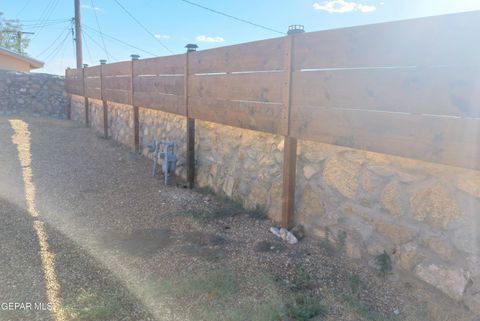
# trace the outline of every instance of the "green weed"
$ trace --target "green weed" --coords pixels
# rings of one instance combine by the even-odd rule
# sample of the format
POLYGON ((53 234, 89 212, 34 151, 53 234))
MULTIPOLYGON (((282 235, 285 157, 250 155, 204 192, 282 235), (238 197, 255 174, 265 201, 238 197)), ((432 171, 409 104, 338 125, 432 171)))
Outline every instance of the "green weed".
POLYGON ((390 256, 385 250, 383 253, 376 256, 375 259, 375 265, 378 267, 381 274, 384 277, 392 271, 393 269, 392 261, 390 256))
POLYGON ((81 294, 76 298, 76 302, 65 306, 64 311, 69 319, 82 320, 104 320, 113 317, 121 308, 121 304, 119 299, 115 297, 105 297, 83 290, 81 294))

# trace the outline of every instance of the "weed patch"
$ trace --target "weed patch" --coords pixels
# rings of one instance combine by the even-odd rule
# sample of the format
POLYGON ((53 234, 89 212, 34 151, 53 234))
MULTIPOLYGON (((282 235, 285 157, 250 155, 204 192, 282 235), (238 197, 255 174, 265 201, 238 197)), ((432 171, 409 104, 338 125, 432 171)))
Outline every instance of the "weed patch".
POLYGON ((69 319, 82 320, 103 320, 112 318, 115 314, 115 313, 121 309, 121 304, 118 298, 114 297, 103 297, 83 290, 81 294, 76 298, 76 302, 65 306, 64 311, 69 319))
POLYGON ((376 256, 375 259, 375 265, 378 267, 381 274, 384 277, 390 273, 393 269, 392 261, 390 256, 385 250, 383 253, 376 256))
POLYGON ((232 270, 224 268, 220 268, 193 275, 185 275, 174 279, 162 280, 158 285, 158 290, 164 294, 182 297, 192 296, 196 298, 212 301, 219 299, 230 297, 238 291, 238 282, 236 274, 232 270))
POLYGON ((328 310, 326 306, 321 303, 317 298, 303 294, 295 296, 293 301, 286 303, 285 315, 297 321, 305 321, 309 320, 314 317, 318 317, 323 318, 328 314, 328 310))
POLYGON ((349 278, 349 283, 350 289, 353 295, 358 295, 360 292, 361 285, 361 281, 358 275, 354 274, 352 274, 349 278))
POLYGON ((320 242, 320 246, 324 251, 327 256, 332 257, 341 254, 345 252, 347 236, 347 232, 342 230, 338 232, 337 236, 332 238, 337 240, 335 243, 331 241, 332 237, 330 229, 327 226, 325 229, 325 236, 320 242))
POLYGON ((292 271, 292 275, 287 286, 290 290, 295 291, 299 291, 306 290, 312 287, 314 282, 310 274, 300 265, 295 265, 292 271))
POLYGON ((358 297, 353 295, 343 295, 343 299, 352 310, 359 316, 365 320, 372 321, 391 321, 396 320, 389 317, 380 312, 374 311, 358 297))

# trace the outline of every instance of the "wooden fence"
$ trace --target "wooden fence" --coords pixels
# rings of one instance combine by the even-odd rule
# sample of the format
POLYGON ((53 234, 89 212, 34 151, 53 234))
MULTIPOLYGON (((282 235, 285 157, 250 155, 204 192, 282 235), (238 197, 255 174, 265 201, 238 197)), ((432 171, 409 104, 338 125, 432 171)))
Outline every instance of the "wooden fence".
MULTIPOLYGON (((138 107, 152 108, 188 117, 187 138, 188 180, 193 184, 194 119, 198 119, 285 136, 283 205, 282 214, 283 225, 289 225, 293 211, 296 151, 297 139, 309 140, 480 170, 480 43, 477 39, 480 32, 480 11, 316 32, 294 34, 284 37, 171 56, 129 61, 84 68, 66 70, 67 93, 84 96, 87 104, 90 97, 134 106, 135 122, 135 145, 138 150, 138 107)), ((85 117, 88 124, 88 107, 85 117)), ((108 116, 104 108, 105 121, 108 116)))

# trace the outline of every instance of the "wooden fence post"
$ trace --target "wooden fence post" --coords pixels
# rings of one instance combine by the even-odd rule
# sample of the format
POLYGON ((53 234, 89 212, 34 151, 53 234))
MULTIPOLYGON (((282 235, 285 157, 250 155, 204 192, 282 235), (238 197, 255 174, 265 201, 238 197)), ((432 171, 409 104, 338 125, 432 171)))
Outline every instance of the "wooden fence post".
POLYGON ((285 228, 290 228, 293 223, 295 207, 295 193, 296 171, 297 143, 297 139, 290 136, 291 93, 292 71, 292 65, 294 49, 294 35, 297 33, 303 32, 303 26, 291 26, 289 29, 288 35, 285 39, 286 43, 285 48, 284 63, 285 77, 283 85, 283 92, 284 114, 283 120, 284 144, 283 171, 282 194, 282 203, 281 226, 285 228))
POLYGON ((187 171, 187 182, 188 188, 193 188, 195 180, 195 119, 190 117, 189 112, 188 104, 189 100, 188 84, 189 76, 189 56, 191 52, 195 52, 198 47, 196 44, 186 44, 187 51, 185 57, 184 85, 185 104, 187 117, 187 149, 186 153, 187 171))
POLYGON ((103 124, 104 138, 107 139, 108 137, 108 106, 107 101, 103 99, 103 65, 107 64, 106 63, 106 60, 101 59, 103 60, 100 60, 100 88, 102 101, 103 117, 103 124))
POLYGON ((85 116, 85 126, 88 127, 89 127, 90 120, 89 113, 89 100, 85 93, 85 68, 89 67, 88 66, 87 64, 84 64, 82 70, 83 91, 84 100, 85 116))
POLYGON ((140 149, 139 142, 139 107, 134 104, 134 67, 135 61, 139 59, 139 55, 133 54, 131 56, 132 59, 131 64, 131 100, 133 108, 133 114, 134 136, 134 149, 136 153, 139 153, 140 149))

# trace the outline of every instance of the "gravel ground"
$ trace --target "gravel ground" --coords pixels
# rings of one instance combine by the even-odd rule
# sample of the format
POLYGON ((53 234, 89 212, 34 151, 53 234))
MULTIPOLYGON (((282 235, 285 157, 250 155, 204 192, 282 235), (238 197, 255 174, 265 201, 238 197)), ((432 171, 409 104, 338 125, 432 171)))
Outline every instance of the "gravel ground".
MULTIPOLYGON (((306 308, 311 306, 297 297, 308 298, 321 303, 328 312, 326 317, 315 316, 312 320, 402 320, 451 321, 472 320, 472 316, 463 307, 420 283, 400 281, 396 274, 383 279, 375 270, 343 257, 340 249, 333 256, 323 243, 307 238, 292 246, 283 244, 268 230, 272 223, 267 220, 254 218, 235 204, 197 190, 190 190, 180 187, 165 187, 162 180, 150 178, 150 162, 113 141, 100 138, 90 130, 70 122, 43 118, 22 117, 31 133, 31 166, 36 206, 40 219, 44 222, 50 251, 54 256, 55 270, 59 285, 59 294, 66 320, 307 320, 305 316, 291 313, 292 307, 306 308)), ((0 117, 0 213, 3 223, 0 228, 0 302, 47 302, 48 298, 38 241, 25 200, 26 191, 16 145, 12 142, 13 131, 7 117, 0 117)), ((0 320, 55 320, 55 315, 46 311, 22 311, 8 312, 0 310, 0 320)))

